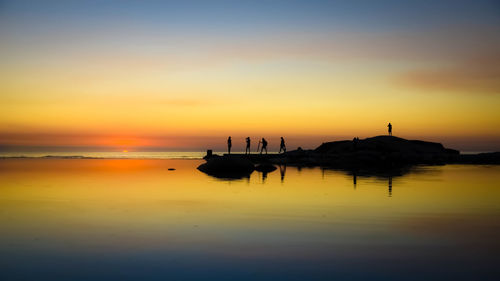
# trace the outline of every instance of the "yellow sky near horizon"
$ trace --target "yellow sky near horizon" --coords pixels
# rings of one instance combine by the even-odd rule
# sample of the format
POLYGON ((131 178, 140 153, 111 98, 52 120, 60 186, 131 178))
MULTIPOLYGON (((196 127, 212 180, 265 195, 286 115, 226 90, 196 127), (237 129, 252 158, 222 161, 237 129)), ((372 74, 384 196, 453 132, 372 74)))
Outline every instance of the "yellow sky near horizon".
POLYGON ((2 73, 2 89, 11 95, 3 95, 0 128, 2 133, 20 134, 29 132, 36 133, 107 134, 111 137, 123 135, 188 136, 221 136, 229 134, 242 135, 369 135, 384 133, 386 122, 394 122, 396 132, 412 137, 440 135, 459 136, 470 135, 499 136, 500 114, 497 109, 500 101, 498 95, 485 94, 480 97, 467 93, 412 89, 396 80, 397 71, 374 66, 370 69, 370 63, 300 62, 290 61, 279 63, 257 63, 249 62, 232 64, 214 69, 170 73, 165 71, 152 76, 146 71, 130 69, 122 75, 106 75, 102 72, 114 73, 115 69, 111 63, 102 71, 91 71, 74 69, 69 73, 49 68, 42 72, 38 69, 16 73, 2 73))
POLYGON ((142 25, 132 21, 120 26, 106 22, 97 28, 85 18, 80 25, 63 26, 44 23, 36 28, 7 18, 0 33, 5 40, 0 45, 0 146, 92 146, 123 147, 124 143, 134 146, 201 148, 220 144, 227 136, 287 136, 302 141, 304 146, 314 147, 321 137, 367 137, 386 133, 386 123, 392 122, 397 136, 455 143, 475 143, 487 149, 500 149, 500 119, 500 63, 498 30, 491 26, 466 24, 424 26, 420 28, 381 28, 335 25, 317 26, 310 24, 296 27, 274 23, 265 28, 226 30, 220 27, 204 30, 197 21, 198 29, 169 29, 169 22, 157 25, 142 25))

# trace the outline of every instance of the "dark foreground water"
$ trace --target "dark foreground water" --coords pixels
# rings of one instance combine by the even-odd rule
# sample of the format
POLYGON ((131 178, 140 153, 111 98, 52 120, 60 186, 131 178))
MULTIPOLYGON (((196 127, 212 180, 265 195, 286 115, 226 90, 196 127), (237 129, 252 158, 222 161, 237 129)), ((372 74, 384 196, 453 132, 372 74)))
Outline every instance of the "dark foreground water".
POLYGON ((458 166, 422 167, 400 177, 385 178, 353 176, 340 171, 287 167, 264 176, 256 171, 249 179, 226 181, 212 178, 194 169, 202 161, 192 160, 155 160, 1 159, 0 164, 0 280, 328 280, 500 280, 500 166, 458 166))

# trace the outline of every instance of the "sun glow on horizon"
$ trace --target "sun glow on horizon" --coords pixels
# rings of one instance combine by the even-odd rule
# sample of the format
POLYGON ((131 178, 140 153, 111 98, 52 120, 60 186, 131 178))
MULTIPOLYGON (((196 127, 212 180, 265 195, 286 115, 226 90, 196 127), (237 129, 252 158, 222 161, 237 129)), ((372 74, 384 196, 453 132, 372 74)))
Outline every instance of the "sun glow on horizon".
POLYGON ((271 7, 260 2, 223 4, 216 1, 204 10, 193 13, 196 6, 179 3, 153 4, 146 1, 140 5, 128 2, 113 6, 116 11, 88 3, 68 4, 47 2, 42 4, 5 1, 0 19, 0 60, 0 147, 47 146, 91 146, 118 149, 150 148, 189 149, 212 148, 230 135, 264 137, 287 136, 301 146, 313 146, 333 138, 369 137, 384 134, 386 124, 391 121, 398 136, 459 144, 458 149, 468 149, 470 142, 489 150, 500 150, 500 67, 498 17, 486 1, 451 6, 444 2, 423 3, 416 1, 400 5, 382 1, 375 6, 366 1, 367 11, 363 6, 340 1, 277 4, 271 7), (475 21, 463 22, 464 11, 475 21), (429 14, 430 9, 441 16, 435 18, 429 14))

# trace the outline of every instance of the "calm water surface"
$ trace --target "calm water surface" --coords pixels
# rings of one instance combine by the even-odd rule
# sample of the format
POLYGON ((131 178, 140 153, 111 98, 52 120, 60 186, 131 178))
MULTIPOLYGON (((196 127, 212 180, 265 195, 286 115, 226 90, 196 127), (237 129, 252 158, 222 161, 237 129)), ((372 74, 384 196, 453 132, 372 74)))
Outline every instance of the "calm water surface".
POLYGON ((0 280, 446 280, 499 280, 500 222, 500 166, 458 166, 422 167, 400 177, 385 178, 353 176, 343 172, 310 168, 287 167, 264 176, 256 171, 247 179, 228 181, 212 178, 194 169, 203 161, 194 160, 79 159, 1 159, 0 164, 0 280))

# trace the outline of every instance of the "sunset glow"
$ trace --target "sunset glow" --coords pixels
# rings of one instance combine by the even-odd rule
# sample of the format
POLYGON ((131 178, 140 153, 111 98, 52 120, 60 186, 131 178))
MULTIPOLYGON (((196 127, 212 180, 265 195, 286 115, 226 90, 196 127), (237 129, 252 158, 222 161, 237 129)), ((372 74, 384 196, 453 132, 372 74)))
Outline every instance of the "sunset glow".
POLYGON ((0 279, 25 281, 152 280, 236 281, 427 280, 497 280, 499 275, 500 182, 500 0, 489 0, 81 0, 0 0, 0 279))
POLYGON ((110 150, 188 150, 221 149, 230 134, 242 149, 245 137, 259 138, 266 135, 276 146, 280 136, 286 136, 291 146, 315 147, 323 141, 385 134, 387 122, 392 122, 397 136, 438 141, 461 150, 500 150, 500 28, 499 5, 493 1, 443 1, 435 4, 412 1, 401 6, 398 1, 364 2, 362 6, 350 1, 319 2, 275 1, 271 3, 210 1, 166 2, 109 2, 105 5, 70 1, 5 1, 0 6, 0 148, 7 150, 41 147, 110 150))

